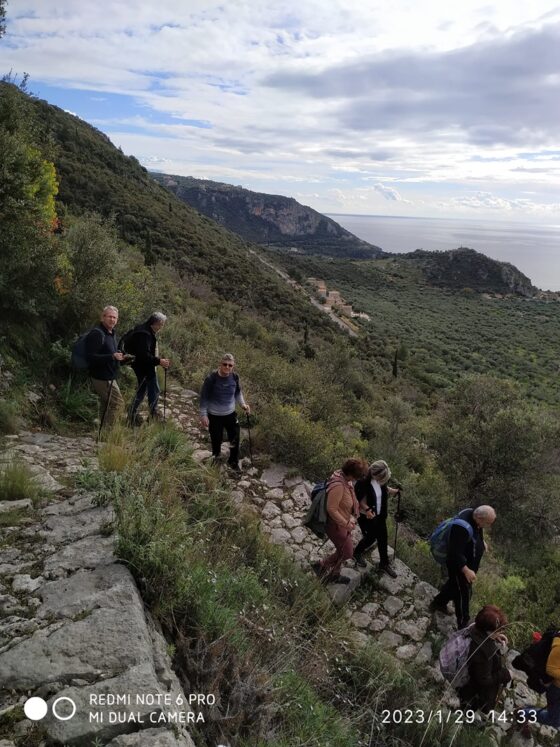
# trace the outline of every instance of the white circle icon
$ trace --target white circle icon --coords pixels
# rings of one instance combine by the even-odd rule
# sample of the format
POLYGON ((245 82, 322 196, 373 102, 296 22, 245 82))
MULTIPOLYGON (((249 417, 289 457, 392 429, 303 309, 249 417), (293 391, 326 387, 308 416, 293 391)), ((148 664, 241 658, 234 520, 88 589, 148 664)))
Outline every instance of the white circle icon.
POLYGON ((66 696, 61 696, 54 701, 51 706, 53 715, 59 720, 64 721, 71 719, 75 715, 76 711, 76 705, 74 701, 70 698, 66 696), (56 705, 64 701, 70 702, 72 709, 70 715, 59 715, 56 710, 56 705))
POLYGON ((24 713, 27 718, 33 721, 38 721, 44 718, 48 710, 47 702, 42 697, 31 697, 24 703, 24 713))

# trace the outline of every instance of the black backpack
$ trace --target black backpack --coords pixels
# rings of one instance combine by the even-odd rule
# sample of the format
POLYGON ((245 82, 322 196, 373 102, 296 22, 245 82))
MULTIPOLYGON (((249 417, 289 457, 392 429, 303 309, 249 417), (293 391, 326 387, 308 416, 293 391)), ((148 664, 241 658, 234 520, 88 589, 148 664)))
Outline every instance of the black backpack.
POLYGON ((544 693, 546 689, 543 683, 549 683, 553 680, 546 672, 546 666, 554 638, 560 635, 560 631, 552 629, 543 633, 541 640, 532 644, 525 649, 516 657, 512 661, 512 666, 524 672, 528 675, 527 682, 528 686, 538 693, 544 693))
POLYGON ((136 355, 137 340, 135 340, 136 333, 140 331, 144 325, 140 324, 129 330, 121 337, 119 344, 119 349, 120 351, 130 355, 136 355))
POLYGON ((326 535, 326 528, 328 515, 326 506, 327 502, 328 480, 324 480, 314 486, 311 492, 311 504, 303 521, 303 525, 309 529, 320 539, 325 539, 326 535))
POLYGON ((103 330, 98 327, 95 327, 81 334, 71 346, 71 367, 75 370, 89 370, 89 363, 86 354, 86 341, 88 337, 94 330, 100 332, 102 336, 102 344, 105 342, 105 335, 103 330))

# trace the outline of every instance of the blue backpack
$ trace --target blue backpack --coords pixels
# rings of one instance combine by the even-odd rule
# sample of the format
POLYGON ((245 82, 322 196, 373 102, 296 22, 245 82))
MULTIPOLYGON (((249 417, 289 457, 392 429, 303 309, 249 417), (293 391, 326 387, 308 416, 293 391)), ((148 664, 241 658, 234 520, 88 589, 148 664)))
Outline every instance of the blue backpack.
POLYGON ((91 331, 95 329, 101 333, 103 337, 103 343, 105 339, 105 336, 102 330, 97 327, 95 327, 81 334, 73 344, 71 350, 71 365, 74 370, 86 370, 90 367, 86 356, 86 340, 91 331))
POLYGON ((473 528, 470 523, 456 516, 444 520, 438 525, 429 538, 430 550, 432 555, 438 564, 445 565, 447 557, 450 533, 453 525, 458 525, 468 530, 470 542, 473 540, 474 533, 473 528))

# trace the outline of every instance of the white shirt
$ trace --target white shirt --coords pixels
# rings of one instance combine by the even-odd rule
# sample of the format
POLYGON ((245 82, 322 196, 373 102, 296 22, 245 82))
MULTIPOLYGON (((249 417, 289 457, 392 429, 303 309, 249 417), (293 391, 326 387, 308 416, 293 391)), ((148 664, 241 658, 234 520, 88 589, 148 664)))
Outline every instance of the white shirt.
POLYGON ((376 480, 372 479, 371 482, 376 498, 376 507, 375 509, 376 515, 379 515, 381 511, 381 507, 382 491, 381 486, 376 480))

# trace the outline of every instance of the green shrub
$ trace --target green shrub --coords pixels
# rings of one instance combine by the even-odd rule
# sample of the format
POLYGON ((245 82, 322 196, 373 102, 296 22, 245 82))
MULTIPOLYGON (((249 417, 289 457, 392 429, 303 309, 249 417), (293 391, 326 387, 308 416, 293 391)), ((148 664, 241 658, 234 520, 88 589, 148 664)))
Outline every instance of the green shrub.
POLYGON ((19 430, 20 424, 20 420, 18 408, 14 403, 4 400, 0 400, 0 434, 14 434, 19 430))
POLYGON ((18 462, 13 462, 0 468, 0 500, 18 500, 29 499, 35 502, 39 496, 40 490, 35 479, 29 469, 25 464, 18 462))

